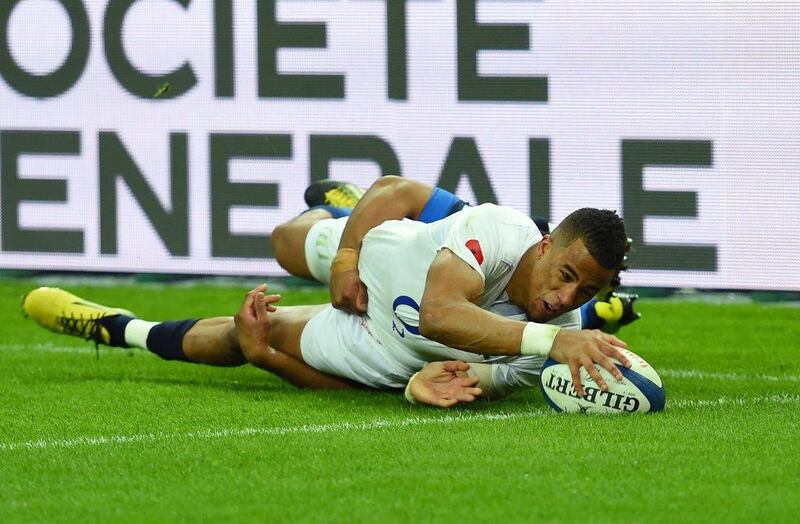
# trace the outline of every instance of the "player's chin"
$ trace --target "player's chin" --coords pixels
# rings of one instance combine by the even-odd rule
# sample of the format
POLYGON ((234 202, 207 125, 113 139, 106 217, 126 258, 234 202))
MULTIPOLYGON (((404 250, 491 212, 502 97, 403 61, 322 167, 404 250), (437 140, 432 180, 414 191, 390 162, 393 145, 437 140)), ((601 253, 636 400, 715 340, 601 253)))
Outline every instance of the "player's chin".
POLYGON ((540 299, 535 302, 529 310, 528 315, 531 320, 538 323, 545 323, 557 317, 559 313, 558 311, 549 307, 545 301, 540 299))

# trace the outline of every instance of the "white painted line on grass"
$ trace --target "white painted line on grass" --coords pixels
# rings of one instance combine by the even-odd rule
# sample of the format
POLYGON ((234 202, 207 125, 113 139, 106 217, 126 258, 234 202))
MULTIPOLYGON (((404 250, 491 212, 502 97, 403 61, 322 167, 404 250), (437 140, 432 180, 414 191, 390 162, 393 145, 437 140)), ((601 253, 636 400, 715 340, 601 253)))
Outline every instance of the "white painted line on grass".
POLYGON ((800 403, 800 395, 782 394, 759 397, 720 397, 716 399, 702 399, 696 400, 686 399, 674 401, 667 400, 666 406, 667 410, 703 408, 722 406, 744 406, 760 404, 778 404, 782 405, 800 403))
POLYGON ((44 439, 14 443, 0 443, 0 451, 27 448, 31 449, 64 448, 86 445, 98 445, 116 443, 133 443, 181 438, 190 440, 204 438, 238 437, 255 435, 264 436, 277 436, 291 434, 304 434, 370 430, 388 428, 397 428, 430 424, 448 424, 460 422, 506 420, 527 417, 543 416, 553 413, 547 409, 518 413, 470 414, 447 415, 440 417, 413 417, 396 420, 379 419, 367 422, 347 422, 264 428, 240 428, 180 433, 168 433, 162 432, 127 435, 120 435, 93 437, 79 437, 71 439, 44 439))
MULTIPOLYGON (((216 438, 254 436, 277 436, 293 434, 311 434, 398 428, 428 425, 445 425, 464 422, 479 422, 528 418, 559 415, 548 408, 516 413, 486 413, 472 414, 462 413, 437 417, 412 417, 398 420, 380 419, 367 422, 345 422, 326 424, 316 424, 282 427, 254 428, 239 428, 178 433, 155 432, 129 435, 89 436, 66 439, 43 439, 19 442, 0 443, 0 451, 10 451, 22 449, 37 449, 68 448, 82 446, 96 446, 108 444, 123 444, 182 439, 189 440, 216 438)), ((715 399, 687 400, 679 400, 666 403, 670 412, 676 410, 729 406, 746 406, 760 404, 800 404, 800 395, 772 395, 752 398, 722 397, 715 399)))
POLYGON ((63 346, 50 343, 28 344, 4 344, 0 345, 0 351, 18 351, 39 352, 62 353, 74 353, 78 354, 87 353, 95 353, 95 349, 94 346, 87 342, 87 345, 71 347, 72 346, 63 346))
POLYGON ((782 375, 747 374, 728 372, 710 372, 698 370, 666 369, 657 369, 658 374, 663 377, 678 378, 710 379, 728 381, 753 381, 776 382, 800 382, 800 376, 794 375, 782 375))

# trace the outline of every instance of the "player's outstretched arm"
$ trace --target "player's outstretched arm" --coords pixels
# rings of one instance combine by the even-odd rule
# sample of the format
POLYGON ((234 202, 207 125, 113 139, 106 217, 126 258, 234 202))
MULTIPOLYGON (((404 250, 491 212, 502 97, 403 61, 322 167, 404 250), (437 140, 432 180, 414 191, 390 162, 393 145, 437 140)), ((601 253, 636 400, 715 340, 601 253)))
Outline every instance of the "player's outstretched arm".
POLYGON ((281 299, 280 295, 266 295, 267 285, 263 284, 247 293, 238 313, 234 318, 239 346, 250 364, 275 374, 298 387, 316 389, 352 389, 360 386, 347 380, 322 373, 299 360, 270 347, 269 338, 272 325, 269 315, 277 310, 275 304, 281 299))
POLYGON ((471 402, 477 399, 482 393, 481 388, 476 386, 479 381, 479 376, 466 376, 471 365, 461 361, 430 362, 411 378, 406 389, 405 396, 408 402, 426 404, 441 407, 450 407, 461 402, 471 402))
POLYGON ((484 283, 479 274, 460 258, 448 249, 442 249, 436 256, 430 267, 427 275, 425 289, 420 307, 420 335, 450 347, 484 355, 520 355, 520 348, 525 322, 501 317, 481 308, 477 305, 484 292, 484 283))
POLYGON ((388 220, 407 218, 417 218, 424 208, 433 190, 431 186, 412 180, 397 176, 385 176, 377 180, 362 197, 348 220, 339 245, 339 250, 332 264, 330 289, 332 306, 353 313, 364 314, 367 309, 367 298, 366 289, 360 280, 358 272, 358 259, 362 240, 369 230, 388 220))
POLYGON ((612 361, 611 356, 629 367, 628 361, 618 349, 626 347, 625 343, 616 337, 597 330, 561 331, 558 327, 547 324, 537 324, 508 319, 493 314, 476 306, 484 290, 483 280, 475 270, 451 251, 444 249, 438 253, 429 270, 420 310, 420 335, 450 347, 485 355, 509 355, 532 354, 547 355, 559 362, 568 364, 571 369, 576 390, 581 397, 583 393, 579 372, 581 367, 585 368, 602 390, 607 390, 607 385, 593 364, 600 364, 616 378, 621 379, 621 374, 612 361))

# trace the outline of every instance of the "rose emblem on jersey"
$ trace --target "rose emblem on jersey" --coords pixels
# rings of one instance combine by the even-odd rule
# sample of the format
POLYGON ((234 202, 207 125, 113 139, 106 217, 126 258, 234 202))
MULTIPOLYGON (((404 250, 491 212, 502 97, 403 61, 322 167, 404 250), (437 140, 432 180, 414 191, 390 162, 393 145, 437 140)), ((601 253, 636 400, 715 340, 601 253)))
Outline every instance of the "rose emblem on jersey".
POLYGON ((465 245, 475 257, 479 265, 483 263, 484 258, 480 244, 477 239, 469 239, 465 244, 465 245))

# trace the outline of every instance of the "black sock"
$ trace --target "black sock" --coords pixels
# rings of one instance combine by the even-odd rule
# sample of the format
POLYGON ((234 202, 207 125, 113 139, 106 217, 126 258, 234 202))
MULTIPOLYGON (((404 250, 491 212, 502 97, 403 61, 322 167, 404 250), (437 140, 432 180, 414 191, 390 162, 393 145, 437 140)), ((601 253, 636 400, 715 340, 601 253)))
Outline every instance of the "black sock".
POLYGON ((158 324, 151 329, 147 337, 147 349, 166 360, 174 360, 191 362, 184 353, 182 345, 183 339, 185 335, 198 320, 193 318, 193 320, 173 321, 163 322, 158 324))
POLYGON ((122 315, 116 315, 100 319, 99 323, 109 332, 110 337, 109 346, 126 348, 130 347, 125 340, 125 329, 127 325, 134 317, 122 315))

